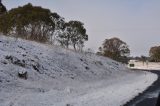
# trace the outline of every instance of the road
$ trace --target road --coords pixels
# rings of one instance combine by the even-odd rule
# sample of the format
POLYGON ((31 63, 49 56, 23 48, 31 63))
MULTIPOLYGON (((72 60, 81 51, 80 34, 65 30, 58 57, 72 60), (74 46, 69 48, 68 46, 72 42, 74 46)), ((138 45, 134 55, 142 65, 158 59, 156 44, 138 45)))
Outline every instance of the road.
POLYGON ((148 89, 136 97, 132 100, 123 106, 156 106, 156 102, 157 102, 158 95, 160 92, 160 71, 151 70, 150 72, 154 73, 158 75, 158 80, 151 85, 148 89))

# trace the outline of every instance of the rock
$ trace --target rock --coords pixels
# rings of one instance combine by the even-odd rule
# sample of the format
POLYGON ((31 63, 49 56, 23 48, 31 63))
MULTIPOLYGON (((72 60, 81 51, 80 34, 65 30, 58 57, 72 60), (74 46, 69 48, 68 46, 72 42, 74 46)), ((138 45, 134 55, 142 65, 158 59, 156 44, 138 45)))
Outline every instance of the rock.
POLYGON ((18 73, 18 77, 20 78, 27 79, 28 75, 27 71, 23 70, 20 70, 18 73))
POLYGON ((5 59, 9 61, 13 64, 23 67, 25 67, 25 60, 20 60, 16 57, 12 56, 6 56, 5 59))

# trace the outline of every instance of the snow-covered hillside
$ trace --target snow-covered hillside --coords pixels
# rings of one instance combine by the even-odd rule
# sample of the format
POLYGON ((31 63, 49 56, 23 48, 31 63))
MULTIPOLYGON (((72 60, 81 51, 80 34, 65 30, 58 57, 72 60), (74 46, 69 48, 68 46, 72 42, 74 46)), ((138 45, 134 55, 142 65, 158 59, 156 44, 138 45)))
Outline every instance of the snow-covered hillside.
POLYGON ((19 39, 17 40, 13 38, 2 36, 0 36, 0 106, 118 106, 122 105, 138 94, 144 90, 156 80, 157 76, 153 74, 145 72, 137 72, 129 70, 122 65, 110 59, 99 56, 89 53, 76 53, 73 51, 60 48, 60 47, 28 41, 19 39), (28 75, 27 81, 18 77, 18 73, 23 71, 27 71, 28 75))

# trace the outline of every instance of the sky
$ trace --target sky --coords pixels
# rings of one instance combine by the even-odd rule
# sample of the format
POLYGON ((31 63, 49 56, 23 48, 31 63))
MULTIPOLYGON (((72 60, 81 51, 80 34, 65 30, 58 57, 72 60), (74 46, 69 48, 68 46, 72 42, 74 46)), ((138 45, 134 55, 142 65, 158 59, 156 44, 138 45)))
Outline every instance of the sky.
POLYGON ((128 44, 131 51, 131 56, 139 56, 144 55, 148 56, 148 54, 150 47, 160 45, 160 0, 2 0, 2 2, 7 8, 9 11, 11 8, 15 8, 19 6, 22 6, 30 2, 34 5, 41 6, 45 8, 49 8, 52 12, 57 12, 60 16, 64 17, 66 21, 75 20, 77 20, 83 22, 89 36, 89 41, 85 42, 86 48, 90 48, 94 50, 96 52, 98 49, 102 44, 105 39, 108 39, 113 37, 117 37, 119 38, 128 44))

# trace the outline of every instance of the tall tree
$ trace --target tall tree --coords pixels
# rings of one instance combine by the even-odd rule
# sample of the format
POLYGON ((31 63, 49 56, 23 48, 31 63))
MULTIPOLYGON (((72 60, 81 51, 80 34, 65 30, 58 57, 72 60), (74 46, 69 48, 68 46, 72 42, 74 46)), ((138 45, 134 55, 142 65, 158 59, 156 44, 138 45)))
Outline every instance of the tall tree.
POLYGON ((82 22, 78 21, 69 21, 66 26, 67 30, 66 32, 67 32, 70 38, 70 41, 73 46, 73 47, 76 51, 77 49, 82 50, 83 46, 84 46, 84 42, 87 41, 88 41, 88 35, 86 33, 86 29, 84 28, 84 24, 82 22))
POLYGON ((102 47, 99 48, 100 51, 97 53, 103 55, 107 57, 109 57, 115 60, 123 62, 123 61, 128 58, 125 57, 129 56, 130 52, 130 50, 127 44, 123 41, 118 38, 114 37, 115 38, 107 39, 105 40, 102 46, 102 47))
POLYGON ((70 46, 68 45, 72 45, 74 49, 74 50, 78 50, 81 51, 84 46, 84 42, 88 40, 88 35, 86 33, 86 29, 84 28, 84 24, 82 22, 78 21, 70 21, 66 23, 65 23, 63 28, 61 29, 63 29, 62 33, 58 35, 58 40, 61 45, 67 48, 70 46))
POLYGON ((65 22, 64 18, 59 15, 56 13, 52 13, 51 16, 52 21, 55 23, 55 28, 54 33, 51 39, 52 40, 52 44, 55 44, 56 40, 57 41, 62 45, 63 44, 60 40, 59 38, 63 38, 61 37, 64 33, 62 32, 64 32, 65 22))
POLYGON ((153 46, 155 47, 151 47, 149 53, 151 61, 158 62, 160 62, 160 46, 153 46))
POLYGON ((62 30, 57 37, 58 42, 62 45, 61 46, 68 48, 69 48, 69 46, 71 43, 71 30, 73 29, 70 28, 68 23, 65 23, 63 28, 62 29, 62 30))

